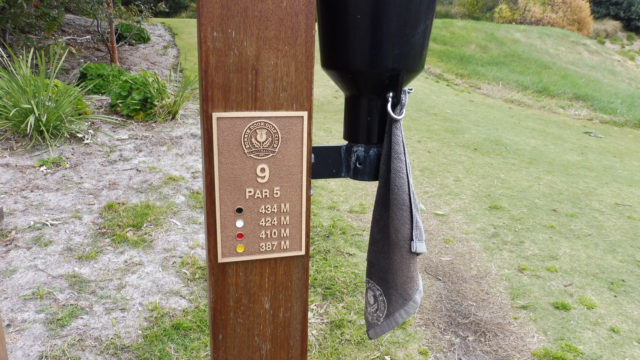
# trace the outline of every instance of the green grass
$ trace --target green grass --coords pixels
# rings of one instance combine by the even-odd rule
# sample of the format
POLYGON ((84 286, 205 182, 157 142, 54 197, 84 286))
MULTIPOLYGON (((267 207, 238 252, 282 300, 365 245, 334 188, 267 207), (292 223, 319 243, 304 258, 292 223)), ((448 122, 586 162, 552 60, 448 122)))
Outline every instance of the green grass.
POLYGON ((620 63, 620 57, 612 50, 594 43, 592 39, 568 31, 552 28, 506 25, 471 21, 439 20, 435 22, 429 50, 428 63, 449 73, 464 77, 512 86, 550 97, 577 100, 585 103, 595 111, 618 117, 620 122, 640 126, 640 72, 637 65, 630 62, 620 63))
POLYGON ((178 47, 180 54, 179 61, 184 72, 188 74, 198 75, 197 35, 196 21, 193 19, 167 18, 154 18, 152 21, 162 23, 169 27, 175 37, 175 41, 178 47))
POLYGON ((552 301, 552 306, 557 310, 565 311, 569 311, 573 309, 572 305, 570 303, 563 301, 554 301, 553 303, 552 301))
POLYGON ((170 211, 171 206, 167 205, 162 205, 146 201, 135 204, 131 204, 124 202, 110 202, 106 204, 100 214, 104 220, 101 227, 104 234, 111 238, 112 242, 117 245, 121 245, 125 244, 134 247, 140 247, 148 244, 151 240, 149 237, 153 230, 164 223, 166 214, 170 211))
POLYGON ((43 166, 48 169, 52 169, 55 167, 65 167, 68 165, 64 157, 60 156, 52 156, 46 158, 40 159, 34 163, 35 168, 36 167, 41 167, 43 166))
POLYGON ((590 297, 586 296, 580 296, 578 299, 579 304, 583 306, 588 310, 592 310, 597 308, 598 306, 596 300, 590 297))
POLYGON ((82 308, 75 304, 66 304, 59 308, 54 311, 49 317, 47 321, 47 327, 51 330, 58 330, 67 327, 72 324, 74 320, 83 315, 86 314, 86 310, 82 309, 82 308))
POLYGON ((188 193, 186 196, 188 200, 188 205, 191 209, 196 210, 204 210, 204 196, 202 192, 200 191, 193 191, 195 192, 188 193))
POLYGON ((75 291, 80 292, 85 292, 90 289, 92 285, 91 281, 87 278, 81 274, 77 272, 71 272, 73 273, 64 274, 63 276, 68 283, 75 291))
MULTIPOLYGON (((505 103, 423 74, 411 84, 417 91, 411 95, 404 126, 416 189, 431 221, 437 221, 451 238, 475 242, 504 281, 517 316, 534 324, 547 343, 534 354, 535 359, 601 359, 640 358, 637 325, 640 321, 640 284, 636 280, 640 274, 637 236, 640 223, 640 173, 640 133, 636 130, 586 122, 543 111, 505 103), (583 305, 565 313, 549 305, 559 299, 578 304, 582 294, 597 294, 598 309, 588 310, 583 305), (517 268, 524 263, 529 269, 561 269, 520 273, 517 268), (613 337, 609 324, 636 331, 623 331, 613 337), (604 138, 586 136, 585 130, 595 131, 604 138)), ((623 120, 632 118, 638 104, 638 73, 626 62, 610 62, 618 56, 583 37, 559 30, 459 21, 439 20, 435 25, 429 62, 457 74, 519 86, 551 96, 577 97, 584 92, 593 92, 593 108, 602 111, 617 107, 623 120), (449 36, 452 46, 442 46, 449 36), (444 64, 444 51, 451 60, 444 64), (553 64, 560 58, 564 66, 553 64)), ((372 357, 389 352, 393 358, 414 359, 426 338, 413 324, 406 324, 383 343, 366 341, 362 319, 363 272, 369 215, 357 213, 361 203, 373 204, 376 184, 342 180, 313 181, 311 268, 311 311, 319 311, 325 322, 316 325, 316 338, 310 340, 311 359, 372 357)), ((343 95, 317 66, 315 75, 313 135, 315 144, 342 143, 343 95)), ((163 330, 174 320, 196 323, 187 312, 163 321, 163 330)), ((181 26, 196 28, 194 20, 182 20, 181 26)), ((195 36, 186 40, 195 48, 195 36)), ((143 336, 156 331, 150 327, 143 336)))

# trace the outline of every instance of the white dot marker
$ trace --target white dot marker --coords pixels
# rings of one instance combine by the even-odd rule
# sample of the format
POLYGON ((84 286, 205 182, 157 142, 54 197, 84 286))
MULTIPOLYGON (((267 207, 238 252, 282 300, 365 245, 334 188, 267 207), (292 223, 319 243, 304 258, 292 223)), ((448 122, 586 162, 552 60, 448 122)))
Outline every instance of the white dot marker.
POLYGON ((238 228, 242 228, 244 225, 244 221, 242 219, 238 219, 236 222, 236 227, 238 228))

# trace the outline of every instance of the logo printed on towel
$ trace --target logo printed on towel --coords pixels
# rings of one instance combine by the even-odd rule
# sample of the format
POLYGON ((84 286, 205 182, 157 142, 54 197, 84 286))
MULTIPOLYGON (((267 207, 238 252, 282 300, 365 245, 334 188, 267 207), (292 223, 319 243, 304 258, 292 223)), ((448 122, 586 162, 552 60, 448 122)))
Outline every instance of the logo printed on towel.
POLYGON ((245 129, 242 136, 242 145, 247 156, 257 159, 266 159, 276 154, 280 145, 281 136, 278 127, 268 120, 258 120, 249 124, 245 129))
POLYGON ((386 314, 387 308, 387 302, 382 290, 379 286, 369 279, 366 279, 366 291, 365 318, 367 322, 375 324, 380 324, 383 320, 386 314))

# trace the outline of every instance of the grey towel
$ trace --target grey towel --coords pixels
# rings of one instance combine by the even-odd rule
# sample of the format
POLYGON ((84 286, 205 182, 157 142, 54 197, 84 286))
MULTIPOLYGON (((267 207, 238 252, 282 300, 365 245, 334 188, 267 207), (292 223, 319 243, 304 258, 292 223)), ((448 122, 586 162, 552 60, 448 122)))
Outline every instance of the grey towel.
MULTIPOLYGON (((423 294, 422 282, 418 270, 417 255, 426 252, 425 237, 417 200, 413 187, 409 162, 407 154, 401 120, 388 116, 387 125, 380 166, 379 183, 373 213, 367 260, 365 307, 365 320, 369 339, 375 339, 395 328, 414 314, 418 308, 423 294)), ((402 101, 394 113, 404 113, 408 92, 405 88, 402 95, 402 101)))

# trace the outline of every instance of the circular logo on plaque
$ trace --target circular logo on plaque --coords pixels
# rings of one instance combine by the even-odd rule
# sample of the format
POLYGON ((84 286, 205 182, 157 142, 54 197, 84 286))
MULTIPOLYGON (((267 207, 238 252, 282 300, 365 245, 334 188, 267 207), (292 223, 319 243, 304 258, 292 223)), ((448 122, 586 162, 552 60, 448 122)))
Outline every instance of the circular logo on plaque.
POLYGON ((257 159, 266 159, 276 154, 280 145, 280 133, 276 125, 267 120, 256 120, 248 125, 245 129, 242 136, 242 145, 247 156, 257 159))
POLYGON ((365 308, 365 318, 368 323, 379 325, 383 320, 387 311, 387 302, 382 290, 378 285, 369 279, 366 279, 366 291, 365 295, 366 299, 365 308))

